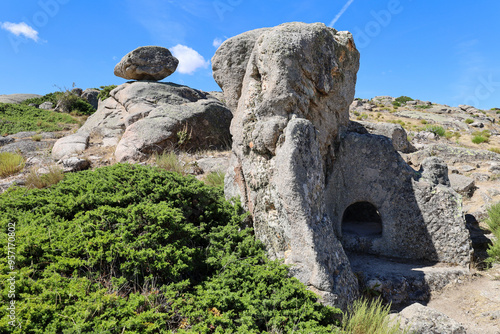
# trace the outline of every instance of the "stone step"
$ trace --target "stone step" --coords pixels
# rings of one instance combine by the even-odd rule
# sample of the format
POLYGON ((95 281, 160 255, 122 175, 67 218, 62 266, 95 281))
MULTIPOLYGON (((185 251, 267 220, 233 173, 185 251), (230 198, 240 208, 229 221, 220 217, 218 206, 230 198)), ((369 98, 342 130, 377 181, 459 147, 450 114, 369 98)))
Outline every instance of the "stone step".
POLYGON ((459 282, 472 274, 469 269, 461 266, 452 266, 442 263, 420 262, 362 254, 347 253, 353 271, 357 277, 360 285, 360 290, 363 294, 374 297, 380 296, 385 303, 391 303, 393 309, 400 309, 415 302, 427 303, 430 300, 432 293, 443 289, 447 284, 459 282))

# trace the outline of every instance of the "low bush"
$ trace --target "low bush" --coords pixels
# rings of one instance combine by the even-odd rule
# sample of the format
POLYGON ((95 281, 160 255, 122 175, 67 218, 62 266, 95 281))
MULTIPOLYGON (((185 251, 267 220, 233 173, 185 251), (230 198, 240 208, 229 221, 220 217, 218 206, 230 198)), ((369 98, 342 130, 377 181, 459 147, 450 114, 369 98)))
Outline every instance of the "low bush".
POLYGON ((429 105, 415 105, 414 107, 418 109, 429 109, 432 107, 429 105))
POLYGON ((474 135, 472 139, 472 142, 475 144, 480 144, 486 142, 488 142, 489 141, 487 137, 480 135, 474 135))
POLYGON ((473 135, 472 142, 475 144, 480 144, 484 142, 488 142, 491 135, 491 133, 487 130, 484 130, 480 131, 476 131, 471 134, 473 135))
POLYGON ((471 124, 475 121, 469 118, 467 118, 464 122, 467 124, 471 124))
POLYGON ((25 164, 24 158, 20 155, 15 153, 7 152, 2 152, 0 155, 0 177, 4 178, 15 174, 19 172, 24 168, 25 164))
POLYGON ((70 115, 58 113, 53 111, 44 110, 25 105, 9 104, 0 103, 0 134, 5 135, 17 133, 23 131, 37 131, 37 130, 50 132, 68 129, 68 124, 76 124, 78 121, 70 115))
POLYGON ((395 108, 401 107, 401 102, 400 102, 396 100, 397 101, 393 101, 392 104, 395 108))
POLYGON ((490 229, 495 236, 495 240, 492 244, 487 251, 489 256, 490 257, 486 260, 491 263, 494 262, 500 262, 500 202, 488 208, 488 218, 487 223, 490 229))
POLYGON ((441 137, 445 136, 446 131, 445 130, 442 126, 432 125, 428 125, 422 129, 425 131, 433 133, 438 136, 441 137))
MULTIPOLYGON (((91 171, 68 174, 65 179, 49 189, 11 189, 0 196, 0 280, 4 282, 15 273, 15 298, 16 316, 23 328, 10 326, 7 307, 0 308, 0 328, 6 333, 164 333, 172 332, 211 333, 245 333, 284 332, 331 333, 338 324, 334 319, 339 310, 316 303, 317 297, 295 278, 290 278, 287 267, 276 261, 267 260, 263 246, 255 240, 252 230, 241 226, 244 215, 240 207, 225 201, 222 189, 208 186, 192 177, 186 177, 156 168, 134 165, 119 164, 91 171), (7 243, 8 237, 15 237, 15 265, 8 264, 7 243)), ((9 285, 5 283, 0 294, 0 304, 5 305, 10 302, 9 285)))
POLYGON ((100 87, 100 91, 98 95, 98 99, 100 99, 103 101, 108 98, 110 97, 110 93, 113 89, 117 87, 117 85, 110 85, 106 86, 102 86, 100 87))
POLYGON ((67 113, 72 113, 75 115, 91 115, 96 111, 89 103, 72 92, 68 90, 64 91, 61 91, 50 93, 42 97, 25 100, 22 104, 25 105, 33 104, 38 105, 42 104, 44 102, 52 102, 55 108, 58 105, 62 112, 67 113))
POLYGON ((401 96, 395 99, 395 101, 399 102, 401 104, 406 104, 406 102, 411 101, 413 101, 413 99, 407 96, 401 96))

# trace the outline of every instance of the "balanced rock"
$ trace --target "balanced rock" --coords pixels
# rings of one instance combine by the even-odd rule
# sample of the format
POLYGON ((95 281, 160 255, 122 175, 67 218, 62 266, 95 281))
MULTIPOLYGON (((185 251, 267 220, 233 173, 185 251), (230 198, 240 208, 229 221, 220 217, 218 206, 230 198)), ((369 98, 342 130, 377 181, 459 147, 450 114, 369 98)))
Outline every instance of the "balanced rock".
POLYGON ((172 55, 168 49, 156 46, 146 46, 144 47, 140 47, 132 51, 123 57, 121 61, 115 66, 114 73, 116 76, 131 80, 141 80, 158 81, 163 79, 175 72, 179 61, 172 55))

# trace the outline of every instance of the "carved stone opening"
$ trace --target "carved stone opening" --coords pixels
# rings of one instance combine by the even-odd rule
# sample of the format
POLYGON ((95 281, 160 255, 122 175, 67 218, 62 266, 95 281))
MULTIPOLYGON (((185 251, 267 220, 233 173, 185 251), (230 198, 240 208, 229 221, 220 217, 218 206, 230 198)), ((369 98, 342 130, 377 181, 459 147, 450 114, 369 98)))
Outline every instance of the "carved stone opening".
POLYGON ((378 237, 382 236, 382 219, 376 207, 372 204, 368 202, 357 202, 350 205, 344 212, 342 220, 342 235, 353 235, 363 237, 378 237))

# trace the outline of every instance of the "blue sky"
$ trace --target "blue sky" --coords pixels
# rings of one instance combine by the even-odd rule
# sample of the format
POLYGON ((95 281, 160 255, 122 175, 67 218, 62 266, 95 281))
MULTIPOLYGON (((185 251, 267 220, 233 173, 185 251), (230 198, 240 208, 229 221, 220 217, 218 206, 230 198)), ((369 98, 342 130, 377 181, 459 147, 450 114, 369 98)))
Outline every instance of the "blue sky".
POLYGON ((206 91, 220 90, 211 75, 210 59, 221 41, 246 31, 292 21, 333 23, 334 29, 352 31, 361 56, 361 63, 356 90, 356 97, 369 98, 379 95, 407 96, 450 105, 469 104, 485 109, 500 107, 500 5, 498 0, 465 1, 383 0, 272 0, 262 1, 240 0, 123 0, 119 1, 35 0, 1 0, 0 5, 0 94, 27 93, 45 94, 60 89, 71 88, 73 84, 83 89, 111 84, 120 84, 126 81, 113 75, 114 66, 125 54, 139 46, 152 45, 163 46, 175 51, 181 61, 177 72, 165 79, 206 91))

